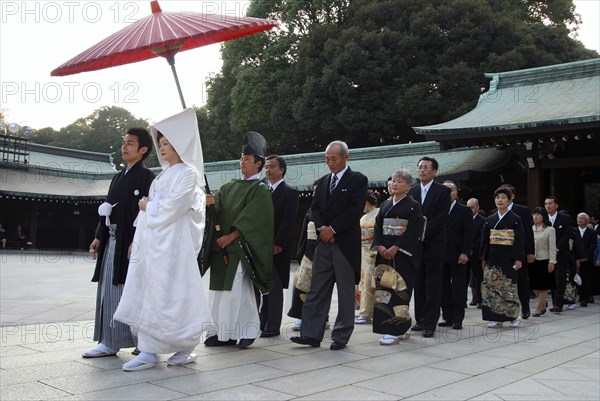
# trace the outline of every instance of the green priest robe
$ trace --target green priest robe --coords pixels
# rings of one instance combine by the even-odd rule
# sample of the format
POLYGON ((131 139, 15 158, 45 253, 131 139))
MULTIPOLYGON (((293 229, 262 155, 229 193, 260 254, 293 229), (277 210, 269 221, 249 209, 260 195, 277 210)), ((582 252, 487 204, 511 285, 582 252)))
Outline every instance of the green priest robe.
POLYGON ((272 287, 271 275, 273 258, 274 216, 271 194, 266 186, 258 180, 232 180, 222 186, 214 196, 215 202, 214 206, 218 222, 221 228, 221 233, 225 235, 236 229, 240 232, 240 237, 227 246, 228 265, 225 264, 221 248, 216 243, 215 223, 212 214, 207 209, 207 219, 206 234, 202 250, 199 256, 199 264, 203 275, 211 267, 210 284, 210 290, 220 291, 231 290, 237 266, 240 260, 250 275, 254 283, 261 291, 266 292, 272 287))

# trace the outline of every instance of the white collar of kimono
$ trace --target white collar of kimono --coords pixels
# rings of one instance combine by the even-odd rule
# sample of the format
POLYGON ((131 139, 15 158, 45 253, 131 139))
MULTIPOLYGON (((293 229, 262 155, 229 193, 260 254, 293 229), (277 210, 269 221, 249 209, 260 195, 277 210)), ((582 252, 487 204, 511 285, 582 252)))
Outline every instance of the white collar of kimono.
POLYGON ((242 176, 242 180, 248 180, 246 181, 255 180, 259 180, 260 178, 260 174, 258 173, 252 176, 247 179, 244 179, 242 176))
MULTIPOLYGON (((149 127, 155 148, 158 150, 157 131, 161 132, 177 152, 184 163, 195 169, 197 176, 197 183, 201 186, 205 186, 204 177, 204 167, 201 142, 199 132, 196 114, 193 108, 187 108, 182 111, 155 124, 149 127)), ((163 170, 170 165, 158 155, 159 161, 163 170)))

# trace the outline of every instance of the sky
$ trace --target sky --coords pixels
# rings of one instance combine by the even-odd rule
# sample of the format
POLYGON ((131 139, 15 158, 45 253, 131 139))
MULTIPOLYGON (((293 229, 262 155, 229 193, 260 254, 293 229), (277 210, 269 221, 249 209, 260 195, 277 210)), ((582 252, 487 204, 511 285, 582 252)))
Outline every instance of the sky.
MULTIPOLYGON (((151 13, 149 0, 139 1, 117 0, 79 1, 21 0, 0 0, 0 106, 6 117, 5 122, 40 129, 48 126, 58 130, 80 118, 87 116, 100 107, 113 105, 125 108, 139 118, 146 118, 152 123, 179 112, 181 105, 171 70, 165 59, 161 58, 63 77, 50 77, 51 71, 104 38, 151 13)), ((221 67, 220 43, 178 53, 174 59, 187 106, 202 106, 206 101, 205 81, 208 77, 219 72, 221 67)), ((221 14, 231 16, 244 16, 249 2, 229 0, 199 1, 190 0, 159 0, 164 12, 187 11, 221 14)), ((600 51, 600 0, 575 0, 576 10, 583 18, 578 38, 586 47, 600 51)))

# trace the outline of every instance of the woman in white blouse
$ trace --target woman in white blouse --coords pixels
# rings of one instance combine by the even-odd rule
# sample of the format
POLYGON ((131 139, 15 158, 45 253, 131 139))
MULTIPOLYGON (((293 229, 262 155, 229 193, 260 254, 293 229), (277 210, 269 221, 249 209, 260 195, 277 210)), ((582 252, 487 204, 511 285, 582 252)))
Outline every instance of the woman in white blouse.
POLYGON ((530 287, 539 300, 531 316, 538 317, 542 315, 546 312, 546 298, 549 290, 555 288, 555 276, 554 269, 556 261, 556 239, 555 230, 550 224, 546 210, 538 206, 532 213, 534 223, 533 227, 535 246, 535 261, 529 265, 529 277, 530 287))

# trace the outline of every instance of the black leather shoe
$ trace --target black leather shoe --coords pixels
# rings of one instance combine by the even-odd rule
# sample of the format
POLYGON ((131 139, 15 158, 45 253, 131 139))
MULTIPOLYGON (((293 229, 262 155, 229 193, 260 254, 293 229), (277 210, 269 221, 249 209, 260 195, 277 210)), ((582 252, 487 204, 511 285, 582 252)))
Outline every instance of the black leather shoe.
POLYGON ((347 345, 339 342, 334 341, 334 342, 331 343, 330 348, 332 350, 341 350, 345 348, 346 346, 347 345))
POLYGON ((556 313, 560 313, 562 312, 562 308, 556 307, 554 307, 550 309, 550 311, 556 313))
POLYGON ((523 320, 527 320, 530 316, 530 312, 523 312, 521 316, 523 320))
POLYGON ((473 301, 472 301, 468 304, 471 306, 476 306, 477 304, 477 302, 473 301))
POLYGON ((453 323, 450 321, 443 321, 436 324, 440 327, 448 327, 453 326, 453 323))
POLYGON ((415 324, 415 325, 411 327, 411 331, 423 331, 423 327, 418 324, 415 324))
POLYGON ((584 301, 581 301, 580 304, 581 307, 587 307, 588 305, 588 303, 584 301))
POLYGON ((311 338, 300 336, 295 336, 290 338, 291 341, 297 344, 304 345, 308 345, 312 347, 320 347, 320 341, 311 338))
POLYGON ((452 324, 452 328, 456 330, 462 330, 462 325, 457 323, 453 323, 455 324, 452 324))
POLYGON ((254 343, 255 339, 240 339, 238 345, 239 348, 241 349, 245 349, 247 348, 254 343))
POLYGON ((273 337, 280 336, 280 331, 263 331, 260 336, 262 338, 269 338, 273 337))
POLYGON ((227 341, 219 341, 217 335, 206 338, 204 345, 210 347, 223 346, 227 346, 236 345, 237 341, 232 339, 227 341))
POLYGON ((429 338, 434 337, 435 332, 431 330, 423 330, 423 332, 422 336, 426 338, 429 338))

